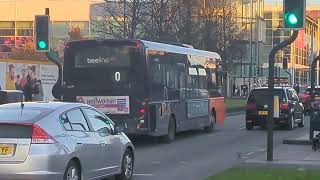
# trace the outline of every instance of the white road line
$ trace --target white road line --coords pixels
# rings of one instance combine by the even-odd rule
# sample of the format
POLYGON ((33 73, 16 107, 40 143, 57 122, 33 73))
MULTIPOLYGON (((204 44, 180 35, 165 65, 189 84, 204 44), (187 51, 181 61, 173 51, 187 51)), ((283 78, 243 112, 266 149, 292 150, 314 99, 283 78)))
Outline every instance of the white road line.
POLYGON ((152 174, 133 174, 133 176, 155 176, 152 174))
POLYGON ((248 156, 249 156, 255 153, 256 152, 250 152, 245 155, 248 156))
POLYGON ((153 164, 160 164, 160 162, 150 162, 153 164))
POLYGON ((266 148, 261 148, 257 151, 262 152, 266 151, 266 148))
POLYGON ((189 164, 186 162, 178 162, 181 164, 189 164))
POLYGON ((239 130, 243 130, 247 128, 244 126, 239 128, 241 129, 239 130))

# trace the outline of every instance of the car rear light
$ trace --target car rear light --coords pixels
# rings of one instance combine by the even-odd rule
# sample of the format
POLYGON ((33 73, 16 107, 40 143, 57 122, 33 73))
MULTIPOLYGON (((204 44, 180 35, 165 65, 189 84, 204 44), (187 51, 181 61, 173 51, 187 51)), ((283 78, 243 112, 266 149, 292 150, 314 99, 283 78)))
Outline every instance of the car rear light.
POLYGON ((287 103, 283 103, 281 104, 280 105, 280 109, 287 110, 289 109, 289 104, 287 103))
POLYGON ((53 144, 57 142, 45 131, 45 130, 38 126, 34 124, 32 126, 32 139, 31 143, 34 144, 53 144))
POLYGON ((145 109, 143 108, 138 111, 142 114, 145 114, 145 109))
POLYGON ((246 109, 249 110, 257 109, 256 108, 256 104, 247 104, 247 105, 246 109))

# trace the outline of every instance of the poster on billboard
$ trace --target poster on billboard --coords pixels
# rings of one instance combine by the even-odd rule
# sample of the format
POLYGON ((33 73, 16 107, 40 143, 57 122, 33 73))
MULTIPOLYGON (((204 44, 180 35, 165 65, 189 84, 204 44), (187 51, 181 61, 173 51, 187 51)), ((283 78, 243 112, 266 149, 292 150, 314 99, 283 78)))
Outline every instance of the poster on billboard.
POLYGON ((128 114, 130 113, 129 102, 129 96, 77 96, 77 102, 84 103, 92 106, 100 110, 106 114, 128 114))
POLYGON ((15 63, 7 62, 6 65, 6 84, 5 89, 10 90, 23 90, 28 83, 32 86, 37 83, 40 77, 40 73, 39 69, 40 65, 38 64, 29 64, 15 63), (29 79, 30 81, 27 80, 29 79))
POLYGON ((58 78, 58 69, 55 65, 45 64, 30 63, 30 61, 22 61, 20 62, 10 61, 4 62, 0 62, 0 85, 2 89, 11 90, 20 90, 24 92, 25 98, 27 94, 31 94, 31 101, 50 101, 54 99, 52 95, 52 88, 58 78))
POLYGON ((53 65, 40 65, 40 73, 41 83, 43 90, 43 100, 46 101, 50 101, 54 99, 53 95, 52 94, 52 89, 58 78, 58 70, 57 66, 53 65))
MULTIPOLYGON (((5 76, 4 75, 0 75, 0 90, 3 89, 5 89, 5 76)), ((0 62, 0 72, 6 72, 6 63, 4 62, 0 62)))

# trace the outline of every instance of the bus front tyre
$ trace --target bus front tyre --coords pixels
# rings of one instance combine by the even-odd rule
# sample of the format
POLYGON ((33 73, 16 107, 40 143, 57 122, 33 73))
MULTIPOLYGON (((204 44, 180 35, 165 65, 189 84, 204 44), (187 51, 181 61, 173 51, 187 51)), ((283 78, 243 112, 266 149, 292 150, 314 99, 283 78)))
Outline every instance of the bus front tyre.
POLYGON ((205 132, 210 133, 214 131, 215 126, 215 122, 216 122, 214 114, 213 114, 209 117, 210 119, 210 125, 204 128, 205 132))
POLYGON ((168 129, 168 133, 164 138, 164 140, 166 143, 170 143, 174 141, 175 139, 176 131, 175 120, 172 116, 169 120, 168 129))

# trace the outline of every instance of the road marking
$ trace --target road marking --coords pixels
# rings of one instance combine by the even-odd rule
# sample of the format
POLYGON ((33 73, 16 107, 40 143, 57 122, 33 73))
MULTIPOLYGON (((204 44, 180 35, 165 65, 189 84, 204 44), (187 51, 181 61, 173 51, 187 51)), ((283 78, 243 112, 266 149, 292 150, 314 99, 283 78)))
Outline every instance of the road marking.
POLYGON ((245 126, 241 126, 240 129, 241 130, 243 130, 247 128, 245 126))
POLYGON ((262 152, 266 151, 266 148, 261 148, 257 151, 262 152))
POLYGON ((150 162, 153 164, 160 164, 160 162, 150 162))
POLYGON ((152 174, 133 174, 133 176, 155 176, 152 174))
POLYGON ((254 152, 250 152, 246 154, 246 156, 250 156, 250 155, 254 154, 254 152))
POLYGON ((188 162, 178 162, 181 164, 188 164, 188 162))

